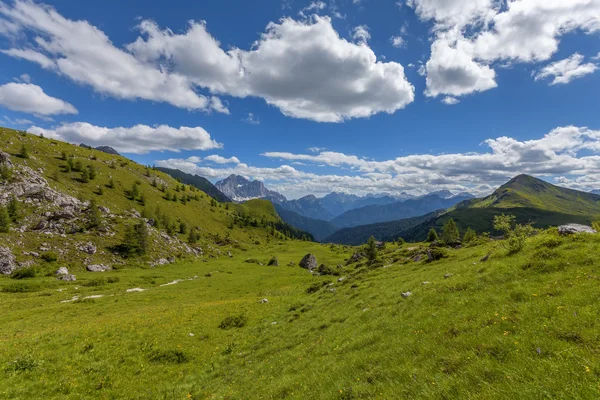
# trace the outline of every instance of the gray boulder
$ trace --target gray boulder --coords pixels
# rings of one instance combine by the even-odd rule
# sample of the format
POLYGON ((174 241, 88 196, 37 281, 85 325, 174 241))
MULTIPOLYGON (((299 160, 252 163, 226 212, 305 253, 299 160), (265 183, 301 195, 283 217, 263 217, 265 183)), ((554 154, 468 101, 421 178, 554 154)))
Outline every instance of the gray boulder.
POLYGON ((87 254, 88 254, 92 255, 96 253, 97 249, 97 247, 91 242, 89 242, 79 246, 79 250, 87 254))
POLYGON ((59 280, 66 281, 76 281, 76 279, 75 275, 69 274, 65 274, 67 275, 62 275, 56 278, 59 280))
POLYGON ((88 271, 93 272, 103 272, 108 271, 112 268, 110 266, 106 266, 101 264, 95 264, 93 265, 89 265, 86 267, 88 271))
POLYGON ((57 275, 69 275, 69 272, 67 268, 65 267, 61 267, 54 273, 57 275))
POLYGON ((567 224, 565 225, 559 226, 558 229, 559 234, 564 235, 569 235, 583 233, 596 233, 596 231, 592 228, 588 226, 584 225, 576 224, 567 224))
POLYGON ((268 262, 268 266, 279 266, 279 262, 277 257, 272 257, 270 261, 268 262))
POLYGON ((306 254, 302 259, 299 264, 300 267, 310 270, 315 270, 318 266, 318 264, 316 258, 313 254, 306 254))
POLYGON ((407 298, 411 296, 412 296, 412 292, 408 291, 409 292, 405 292, 401 293, 401 295, 403 298, 407 298))
POLYGON ((0 274, 8 275, 14 272, 17 267, 14 256, 9 248, 4 247, 0 247, 0 274))
POLYGON ((0 164, 3 164, 10 167, 12 166, 12 164, 10 160, 10 156, 9 154, 5 152, 0 150, 0 164))

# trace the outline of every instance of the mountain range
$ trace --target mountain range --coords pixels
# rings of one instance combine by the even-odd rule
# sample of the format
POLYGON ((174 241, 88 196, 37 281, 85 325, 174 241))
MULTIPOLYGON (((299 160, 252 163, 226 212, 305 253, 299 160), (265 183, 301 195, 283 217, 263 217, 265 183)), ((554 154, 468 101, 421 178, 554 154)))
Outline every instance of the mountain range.
POLYGON ((368 237, 373 236, 380 240, 394 240, 400 237, 410 241, 419 241, 425 239, 429 230, 433 228, 439 231, 448 219, 453 218, 462 232, 469 227, 479 233, 488 232, 493 233, 493 219, 495 215, 504 214, 514 215, 519 223, 531 223, 534 227, 543 228, 569 223, 589 224, 600 217, 600 195, 556 186, 537 178, 527 175, 519 175, 500 187, 489 196, 478 199, 465 200, 448 209, 428 214, 421 217, 361 226, 340 230, 323 240, 327 242, 349 244, 355 244, 368 237))

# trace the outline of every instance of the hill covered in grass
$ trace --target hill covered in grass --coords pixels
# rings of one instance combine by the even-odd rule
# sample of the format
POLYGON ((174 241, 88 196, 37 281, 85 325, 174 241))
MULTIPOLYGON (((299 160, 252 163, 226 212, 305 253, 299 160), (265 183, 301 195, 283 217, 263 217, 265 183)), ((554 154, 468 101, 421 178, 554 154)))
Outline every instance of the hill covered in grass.
POLYGON ((205 178, 197 175, 188 174, 179 170, 161 167, 157 167, 154 169, 163 172, 183 183, 190 185, 201 190, 219 202, 231 202, 231 199, 229 198, 220 191, 209 181, 205 178))
POLYGON ((206 262, 187 262, 151 269, 127 268, 102 274, 82 273, 78 282, 61 282, 49 276, 18 280, 0 278, 0 363, 3 367, 0 394, 2 398, 88 399, 115 398, 150 399, 175 398, 309 398, 314 399, 395 398, 466 398, 479 399, 598 398, 600 369, 599 303, 598 299, 600 238, 597 234, 562 237, 554 229, 529 238, 522 252, 509 256, 503 242, 480 239, 461 249, 441 249, 442 259, 428 262, 428 244, 387 245, 380 251, 378 269, 363 260, 348 262, 355 249, 298 241, 279 241, 206 262), (315 254, 319 262, 333 267, 333 275, 317 275, 295 266, 306 252, 315 254), (265 266, 272 256, 278 257, 280 267, 265 266))
POLYGON ((222 253, 292 237, 310 239, 310 235, 288 225, 281 220, 269 202, 263 201, 248 205, 221 204, 196 187, 178 181, 165 173, 138 164, 124 157, 7 129, 0 128, 0 140, 3 152, 0 179, 0 205, 3 209, 12 202, 17 206, 19 215, 11 221, 8 231, 0 234, 0 245, 13 256, 9 271, 23 267, 37 268, 42 273, 50 273, 63 265, 73 271, 81 271, 91 265, 101 265, 115 269, 127 264, 151 265, 177 259, 204 259, 219 257, 222 253), (136 237, 138 228, 146 232, 143 241, 144 251, 138 251, 140 242, 136 237))
POLYGON ((358 243, 354 238, 367 238, 373 235, 379 240, 393 240, 400 237, 410 241, 424 241, 431 227, 440 231, 448 219, 454 219, 462 233, 469 227, 480 233, 495 233, 492 223, 494 215, 507 214, 515 215, 517 223, 529 224, 537 228, 545 228, 570 223, 590 224, 600 218, 600 196, 557 186, 527 175, 518 175, 485 198, 465 200, 446 210, 417 218, 405 219, 388 223, 360 226, 338 232, 326 240, 337 243, 352 244, 358 243))

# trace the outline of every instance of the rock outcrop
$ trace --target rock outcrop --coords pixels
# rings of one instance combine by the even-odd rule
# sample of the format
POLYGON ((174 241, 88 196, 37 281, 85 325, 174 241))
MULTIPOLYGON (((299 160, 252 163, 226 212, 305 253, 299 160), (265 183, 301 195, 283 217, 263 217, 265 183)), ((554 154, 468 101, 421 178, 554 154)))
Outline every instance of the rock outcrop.
POLYGON ((318 267, 318 264, 316 258, 313 254, 306 254, 302 259, 299 264, 300 267, 307 269, 312 271, 318 267))
POLYGON ((583 233, 597 233, 595 232, 597 231, 590 227, 585 225, 575 224, 568 224, 560 226, 559 225, 558 230, 559 234, 564 235, 569 235, 583 233))
POLYGON ((0 274, 9 275, 17 269, 17 265, 15 261, 15 258, 9 248, 4 247, 0 247, 0 274))
POLYGON ((86 267, 88 271, 93 272, 103 272, 111 270, 111 267, 100 264, 95 264, 93 265, 89 265, 86 267))

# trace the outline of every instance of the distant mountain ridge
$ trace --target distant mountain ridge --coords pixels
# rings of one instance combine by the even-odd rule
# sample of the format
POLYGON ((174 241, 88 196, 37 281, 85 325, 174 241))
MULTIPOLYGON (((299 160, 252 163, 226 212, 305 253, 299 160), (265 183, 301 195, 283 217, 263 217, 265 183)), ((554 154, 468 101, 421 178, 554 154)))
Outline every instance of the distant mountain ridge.
POLYGON ((282 195, 265 187, 263 183, 257 180, 251 181, 242 176, 233 174, 228 177, 215 183, 215 187, 235 202, 242 202, 255 199, 266 199, 276 203, 285 202, 287 199, 282 195))
POLYGON ((324 240, 337 243, 352 244, 359 238, 374 236, 379 240, 391 240, 400 237, 410 241, 420 241, 425 239, 429 230, 433 228, 439 231, 448 219, 453 218, 463 233, 468 226, 479 233, 486 232, 493 232, 493 217, 502 213, 514 215, 519 223, 532 223, 534 227, 543 228, 569 223, 589 224, 600 217, 600 195, 556 186, 537 178, 526 175, 519 175, 500 187, 487 197, 463 201, 446 210, 423 216, 423 220, 415 219, 407 219, 380 224, 358 226, 336 232, 324 240))
POLYGON ((424 215, 439 209, 446 209, 466 200, 473 199, 472 195, 455 196, 448 192, 452 196, 444 199, 437 194, 432 194, 422 197, 399 202, 381 205, 373 205, 351 210, 329 221, 339 228, 346 228, 356 226, 392 221, 424 215))
POLYGON ((176 169, 172 169, 161 167, 155 167, 155 169, 165 173, 185 184, 191 185, 202 191, 219 202, 231 202, 231 199, 224 194, 205 178, 198 175, 192 175, 176 169))

